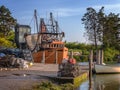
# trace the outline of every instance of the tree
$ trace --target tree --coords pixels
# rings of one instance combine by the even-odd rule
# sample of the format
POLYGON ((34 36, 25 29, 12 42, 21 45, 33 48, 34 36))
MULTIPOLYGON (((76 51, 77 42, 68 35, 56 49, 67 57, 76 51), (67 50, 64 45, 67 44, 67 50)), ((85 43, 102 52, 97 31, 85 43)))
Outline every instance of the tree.
POLYGON ((14 33, 13 29, 16 24, 16 19, 14 19, 11 15, 11 11, 10 13, 9 9, 4 6, 0 6, 0 46, 9 47, 15 47, 14 42, 13 44, 14 38, 14 33))
POLYGON ((105 19, 104 7, 102 7, 97 14, 98 18, 98 30, 97 31, 99 39, 100 42, 103 43, 103 31, 105 27, 106 17, 105 19))
POLYGON ((117 34, 119 37, 120 30, 119 32, 120 28, 120 23, 119 23, 120 21, 119 14, 111 13, 110 12, 107 16, 104 12, 104 7, 103 7, 97 12, 92 8, 87 8, 87 13, 85 13, 82 19, 84 26, 85 24, 86 33, 91 41, 93 40, 94 44, 96 45, 96 49, 99 48, 96 43, 99 42, 101 42, 102 45, 101 48, 104 49, 104 60, 107 61, 112 61, 116 59, 116 55, 118 55, 120 50, 119 38, 117 38, 117 34))
POLYGON ((119 20, 119 15, 117 14, 111 13, 107 15, 104 15, 106 14, 102 11, 104 11, 104 7, 103 7, 99 10, 98 15, 98 22, 99 26, 98 31, 99 41, 101 41, 105 47, 110 47, 117 46, 116 32, 117 33, 119 29, 119 26, 117 24, 119 20))
POLYGON ((89 40, 93 42, 96 49, 97 49, 98 37, 97 32, 98 26, 98 24, 97 21, 98 23, 97 19, 98 21, 97 16, 96 10, 90 7, 91 8, 87 8, 87 12, 86 12, 81 20, 83 21, 83 23, 85 26, 86 33, 85 33, 88 37, 89 40))
POLYGON ((116 33, 120 32, 118 31, 120 27, 120 25, 118 25, 119 21, 120 21, 119 16, 119 14, 109 13, 107 16, 104 12, 104 7, 103 7, 97 12, 92 8, 87 8, 87 12, 84 15, 82 19, 84 26, 85 24, 86 35, 88 36, 89 40, 93 42, 95 46, 96 50, 97 48, 97 43, 100 42, 101 42, 102 46, 104 46, 106 49, 106 47, 110 47, 119 48, 119 46, 117 42, 116 33))
POLYGON ((7 37, 9 32, 12 30, 16 23, 16 21, 11 15, 11 11, 10 13, 9 9, 4 6, 0 6, 0 36, 4 38, 6 38, 7 37))
POLYGON ((116 16, 114 13, 110 13, 107 17, 106 21, 106 25, 107 25, 105 29, 103 30, 104 36, 103 35, 104 43, 107 43, 105 44, 109 46, 107 47, 113 47, 114 45, 114 48, 117 44, 116 34, 118 30, 117 24, 118 22, 119 17, 118 16, 120 15, 117 14, 116 16))

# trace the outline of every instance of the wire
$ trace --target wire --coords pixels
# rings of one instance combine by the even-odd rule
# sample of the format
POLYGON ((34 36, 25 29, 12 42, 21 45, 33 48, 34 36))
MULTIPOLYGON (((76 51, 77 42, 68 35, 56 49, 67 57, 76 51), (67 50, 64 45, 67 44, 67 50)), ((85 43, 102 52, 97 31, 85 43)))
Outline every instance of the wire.
POLYGON ((33 16, 29 24, 29 26, 30 26, 34 18, 34 16, 33 16))

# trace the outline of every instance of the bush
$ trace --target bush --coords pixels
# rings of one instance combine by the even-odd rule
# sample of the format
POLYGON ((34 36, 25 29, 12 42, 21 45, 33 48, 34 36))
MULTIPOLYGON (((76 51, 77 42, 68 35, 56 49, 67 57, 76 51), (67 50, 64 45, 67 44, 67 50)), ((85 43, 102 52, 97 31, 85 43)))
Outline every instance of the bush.
POLYGON ((68 83, 69 84, 62 84, 61 86, 61 90, 74 90, 73 86, 74 87, 72 84, 68 83))
POLYGON ((12 47, 12 43, 4 38, 0 38, 0 46, 8 47, 12 47))
POLYGON ((88 62, 88 55, 81 55, 80 57, 80 61, 83 62, 88 62))
POLYGON ((82 51, 82 55, 89 55, 90 51, 89 53, 89 50, 85 49, 83 50, 82 51))
POLYGON ((76 60, 78 62, 88 62, 88 55, 83 55, 79 56, 73 56, 76 60))
POLYGON ((119 53, 119 51, 113 48, 106 48, 104 51, 104 61, 109 62, 116 61, 116 55, 120 54, 119 53))
POLYGON ((58 85, 51 83, 53 82, 47 81, 45 82, 41 82, 40 84, 33 86, 33 89, 31 90, 74 90, 74 86, 71 84, 63 84, 58 86, 58 85))
POLYGON ((9 31, 9 32, 7 36, 4 36, 3 33, 0 33, 0 46, 10 48, 16 47, 16 44, 12 42, 14 42, 15 34, 13 30, 9 31))
POLYGON ((80 60, 80 56, 73 56, 76 60, 78 63, 80 60))
POLYGON ((49 81, 45 81, 47 82, 42 82, 39 84, 33 87, 33 90, 61 90, 59 86, 56 85, 49 81))

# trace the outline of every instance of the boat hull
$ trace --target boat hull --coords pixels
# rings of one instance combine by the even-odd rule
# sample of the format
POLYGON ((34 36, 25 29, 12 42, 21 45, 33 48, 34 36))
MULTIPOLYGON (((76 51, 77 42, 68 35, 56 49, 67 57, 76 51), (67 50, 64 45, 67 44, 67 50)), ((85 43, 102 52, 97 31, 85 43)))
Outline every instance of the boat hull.
POLYGON ((115 74, 120 73, 120 66, 115 66, 101 65, 95 65, 95 70, 96 74, 115 74))
POLYGON ((68 49, 66 48, 53 48, 49 49, 43 50, 36 52, 33 53, 33 58, 35 63, 48 63, 51 64, 49 63, 53 64, 55 63, 56 64, 60 64, 65 57, 67 60, 68 56, 68 49), (44 60, 43 61, 43 59, 44 59, 44 60))

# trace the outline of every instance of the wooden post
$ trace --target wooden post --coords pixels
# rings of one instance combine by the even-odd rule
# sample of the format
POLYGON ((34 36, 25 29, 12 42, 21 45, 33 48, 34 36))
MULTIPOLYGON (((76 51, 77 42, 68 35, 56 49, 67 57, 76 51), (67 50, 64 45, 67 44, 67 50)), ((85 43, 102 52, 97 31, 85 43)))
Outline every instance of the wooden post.
POLYGON ((101 50, 101 54, 100 61, 101 66, 103 63, 104 53, 103 55, 103 50, 101 50))
POLYGON ((90 51, 89 62, 89 90, 92 90, 92 67, 93 55, 93 50, 90 51))
POLYGON ((70 54, 70 58, 73 58, 73 51, 71 51, 70 54))
POLYGON ((58 53, 56 49, 55 51, 55 64, 59 63, 58 62, 58 53))
POLYGON ((41 63, 45 63, 45 50, 43 50, 43 54, 41 63))
POLYGON ((99 64, 100 64, 100 59, 101 53, 100 55, 100 50, 98 50, 97 53, 97 59, 96 63, 99 64))

